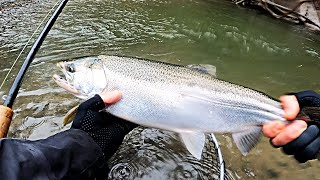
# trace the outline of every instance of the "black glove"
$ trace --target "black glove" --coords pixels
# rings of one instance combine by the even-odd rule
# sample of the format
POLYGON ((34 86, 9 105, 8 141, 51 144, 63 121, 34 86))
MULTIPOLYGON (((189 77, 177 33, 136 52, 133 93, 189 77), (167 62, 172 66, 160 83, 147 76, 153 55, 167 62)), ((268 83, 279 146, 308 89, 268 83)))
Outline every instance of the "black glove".
MULTIPOLYGON (((301 163, 303 163, 309 160, 316 159, 320 150, 320 134, 319 125, 309 123, 307 128, 298 138, 291 142, 283 146, 282 147, 283 152, 289 155, 294 155, 294 158, 301 163)), ((296 93, 291 94, 295 95, 298 101, 301 110, 305 107, 320 107, 320 95, 314 92, 315 91, 304 91, 296 93)), ((307 115, 312 119, 313 114, 305 114, 307 115)))
POLYGON ((114 154, 121 144, 125 135, 131 131, 131 130, 137 126, 137 125, 127 121, 123 120, 108 113, 104 112, 99 112, 105 108, 105 104, 99 95, 95 95, 95 96, 88 100, 82 103, 79 107, 75 118, 71 127, 72 128, 80 129, 84 131, 91 136, 96 143, 100 146, 103 152, 106 159, 108 159, 114 154))

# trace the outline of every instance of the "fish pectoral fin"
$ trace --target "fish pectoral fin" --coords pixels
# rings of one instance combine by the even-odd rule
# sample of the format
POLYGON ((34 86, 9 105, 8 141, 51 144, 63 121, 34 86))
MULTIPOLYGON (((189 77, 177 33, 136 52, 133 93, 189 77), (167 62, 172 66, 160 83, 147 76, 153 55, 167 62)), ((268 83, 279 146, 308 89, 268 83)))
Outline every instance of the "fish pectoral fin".
POLYGON ((254 126, 249 128, 244 131, 233 133, 232 136, 234 140, 236 145, 243 155, 247 155, 250 150, 258 143, 262 129, 262 128, 258 126, 254 126))
POLYGON ((184 144, 190 153, 199 160, 201 159, 202 152, 205 142, 205 136, 203 133, 197 132, 183 132, 179 134, 184 144))
POLYGON ((202 73, 205 73, 211 75, 216 78, 216 67, 212 65, 208 64, 193 64, 185 66, 190 69, 192 69, 202 73))
POLYGON ((74 119, 78 109, 79 105, 78 105, 74 107, 69 110, 64 117, 63 124, 65 126, 73 121, 73 119, 74 119))

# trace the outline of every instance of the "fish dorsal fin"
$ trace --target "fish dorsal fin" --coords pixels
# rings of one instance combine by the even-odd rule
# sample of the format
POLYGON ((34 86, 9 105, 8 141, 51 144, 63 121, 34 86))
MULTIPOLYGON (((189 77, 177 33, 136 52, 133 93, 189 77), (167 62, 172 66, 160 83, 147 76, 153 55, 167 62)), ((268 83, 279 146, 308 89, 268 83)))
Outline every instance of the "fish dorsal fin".
POLYGON ((183 132, 179 134, 184 144, 190 153, 199 160, 201 159, 202 152, 205 142, 205 136, 203 133, 197 132, 183 132))
POLYGON ((234 140, 236 145, 243 155, 247 155, 250 150, 258 143, 262 128, 258 126, 254 126, 254 127, 249 128, 244 131, 233 133, 232 136, 234 140))
POLYGON ((190 64, 192 65, 187 65, 186 67, 197 71, 203 73, 209 74, 213 76, 214 77, 216 77, 216 67, 212 65, 208 64, 190 64))

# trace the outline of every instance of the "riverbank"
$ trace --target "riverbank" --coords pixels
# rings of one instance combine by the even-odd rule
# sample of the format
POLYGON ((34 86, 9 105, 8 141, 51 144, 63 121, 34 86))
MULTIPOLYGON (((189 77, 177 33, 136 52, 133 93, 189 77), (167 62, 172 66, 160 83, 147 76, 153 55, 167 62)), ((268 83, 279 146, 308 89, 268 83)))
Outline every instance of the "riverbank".
POLYGON ((318 0, 303 1, 297 0, 272 0, 274 1, 266 0, 235 0, 234 2, 239 5, 245 6, 246 7, 258 9, 263 11, 271 15, 276 18, 281 19, 298 24, 303 24, 311 30, 320 31, 320 1, 318 0))

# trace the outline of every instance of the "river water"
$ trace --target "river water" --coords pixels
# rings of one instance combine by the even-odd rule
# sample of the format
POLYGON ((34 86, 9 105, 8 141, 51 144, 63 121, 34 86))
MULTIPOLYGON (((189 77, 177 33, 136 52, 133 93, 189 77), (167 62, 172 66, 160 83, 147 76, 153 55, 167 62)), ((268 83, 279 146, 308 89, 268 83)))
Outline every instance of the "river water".
MULTIPOLYGON (((9 136, 18 138, 35 139, 43 138, 69 128, 60 125, 65 112, 80 101, 57 86, 52 79, 52 75, 58 72, 55 63, 85 56, 93 56, 103 54, 109 54, 139 57, 180 64, 211 64, 217 67, 217 76, 222 79, 262 91, 276 98, 284 93, 309 89, 320 92, 320 85, 319 81, 320 73, 320 35, 308 31, 302 26, 293 25, 273 18, 254 10, 250 10, 239 7, 226 0, 122 0, 117 1, 105 0, 79 0, 69 2, 46 39, 28 72, 14 105, 15 115, 10 131, 9 136)), ((241 155, 228 135, 217 136, 221 143, 226 165, 236 179, 320 179, 317 175, 320 166, 317 161, 304 164, 298 164, 290 157, 283 155, 281 151, 270 146, 267 139, 263 138, 256 148, 246 156, 241 155)), ((0 76, 2 81, 8 70, 40 22, 55 2, 48 0, 4 0, 0 5, 0 76)), ((1 95, 6 94, 22 62, 21 59, 15 67, 3 87, 0 91, 1 95)), ((27 53, 22 53, 23 60, 27 53)))

